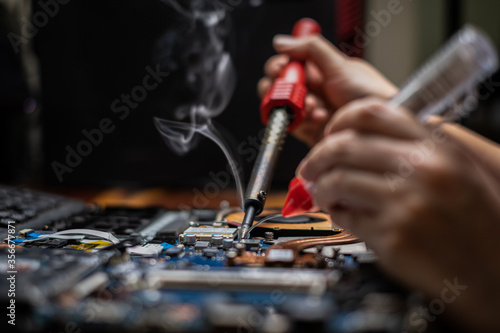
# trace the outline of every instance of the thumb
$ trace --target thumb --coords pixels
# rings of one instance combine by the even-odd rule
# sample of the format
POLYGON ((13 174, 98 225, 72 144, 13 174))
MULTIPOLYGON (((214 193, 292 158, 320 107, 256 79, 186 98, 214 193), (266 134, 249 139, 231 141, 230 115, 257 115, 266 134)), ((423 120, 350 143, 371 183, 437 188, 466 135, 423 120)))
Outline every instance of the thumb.
POLYGON ((327 76, 334 75, 343 69, 347 58, 347 57, 322 36, 318 34, 297 38, 286 35, 278 35, 273 38, 273 46, 278 53, 284 53, 297 60, 311 61, 317 65, 321 72, 327 76))

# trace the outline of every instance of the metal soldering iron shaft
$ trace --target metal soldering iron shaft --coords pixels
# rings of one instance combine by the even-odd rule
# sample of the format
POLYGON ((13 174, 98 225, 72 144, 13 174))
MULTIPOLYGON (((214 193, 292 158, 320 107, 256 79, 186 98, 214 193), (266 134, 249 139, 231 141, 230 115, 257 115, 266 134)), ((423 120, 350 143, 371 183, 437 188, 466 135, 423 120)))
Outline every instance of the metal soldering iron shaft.
MULTIPOLYGON (((260 214, 263 210, 268 192, 277 162, 286 134, 287 129, 291 131, 301 123, 305 116, 305 98, 307 94, 305 66, 303 61, 291 59, 266 93, 261 103, 260 111, 262 121, 266 126, 266 130, 252 174, 243 208, 245 215, 240 232, 240 239, 247 238, 255 216, 260 214)), ((293 28, 292 35, 296 37, 303 37, 322 32, 319 24, 311 19, 305 18, 298 21, 293 28)))
POLYGON ((239 236, 240 240, 245 239, 249 237, 249 230, 252 225, 256 215, 256 211, 254 206, 250 205, 249 206, 245 208, 245 213, 244 217, 240 231, 240 235, 239 236))
POLYGON ((263 211, 265 203, 279 155, 283 145, 290 117, 286 107, 278 107, 271 112, 264 137, 260 147, 260 151, 254 166, 248 188, 243 205, 245 214, 240 231, 240 239, 244 239, 249 237, 248 231, 252 225, 255 217, 263 211))

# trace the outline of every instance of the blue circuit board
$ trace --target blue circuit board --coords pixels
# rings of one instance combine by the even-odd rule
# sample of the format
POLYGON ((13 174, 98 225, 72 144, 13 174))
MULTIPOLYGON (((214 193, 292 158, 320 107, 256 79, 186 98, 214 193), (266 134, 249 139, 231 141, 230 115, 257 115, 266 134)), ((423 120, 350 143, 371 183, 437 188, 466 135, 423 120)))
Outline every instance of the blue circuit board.
MULTIPOLYGON (((303 237, 281 239, 267 232, 265 237, 254 237, 244 241, 238 240, 235 226, 222 221, 193 221, 192 215, 184 221, 172 212, 158 216, 151 213, 151 223, 141 222, 145 229, 124 234, 105 228, 104 217, 97 218, 94 211, 91 222, 104 228, 86 229, 80 218, 77 230, 69 222, 62 227, 42 230, 23 230, 9 243, 16 247, 19 262, 23 263, 24 273, 19 281, 25 291, 18 299, 25 311, 18 327, 20 332, 64 332, 68 330, 93 333, 110 332, 301 332, 305 330, 317 332, 403 332, 411 294, 380 272, 376 264, 376 259, 370 251, 353 253, 339 245, 324 247, 317 237, 307 246, 298 248, 297 244, 308 243, 303 237)), ((327 236, 324 241, 331 245, 336 236, 327 236)), ((185 212, 178 212, 180 217, 185 217, 185 212)), ((105 216, 115 219, 108 211, 105 216)), ((1 251, 9 251, 7 245, 1 251)))

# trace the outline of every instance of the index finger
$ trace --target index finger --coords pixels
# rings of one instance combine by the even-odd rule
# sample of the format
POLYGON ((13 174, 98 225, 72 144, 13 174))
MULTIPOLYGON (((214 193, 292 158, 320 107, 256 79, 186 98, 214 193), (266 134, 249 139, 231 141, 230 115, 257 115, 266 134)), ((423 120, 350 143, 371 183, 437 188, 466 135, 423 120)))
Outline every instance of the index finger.
POLYGON ((406 109, 393 107, 388 102, 375 98, 371 97, 369 98, 359 99, 352 102, 343 107, 336 112, 325 129, 324 135, 326 136, 330 134, 348 129, 385 135, 402 139, 421 139, 427 135, 427 131, 406 109))
POLYGON ((316 34, 305 37, 297 38, 281 35, 276 35, 273 41, 276 52, 287 54, 295 59, 302 60, 310 60, 317 65, 321 72, 327 75, 334 75, 344 69, 347 57, 321 35, 316 34))
POLYGON ((272 56, 265 64, 264 67, 264 72, 267 77, 274 79, 278 77, 288 63, 290 58, 286 55, 280 54, 272 56))

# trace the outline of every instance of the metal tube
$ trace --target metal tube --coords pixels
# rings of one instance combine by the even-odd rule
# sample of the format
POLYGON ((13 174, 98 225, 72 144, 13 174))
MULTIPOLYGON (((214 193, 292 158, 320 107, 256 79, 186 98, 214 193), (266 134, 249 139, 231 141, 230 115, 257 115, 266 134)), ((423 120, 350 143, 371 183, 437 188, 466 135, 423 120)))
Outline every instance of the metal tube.
POLYGON ((289 114, 286 107, 274 109, 271 113, 263 140, 261 144, 259 154, 255 163, 243 205, 245 214, 240 233, 240 239, 246 238, 249 229, 253 223, 254 217, 260 214, 263 210, 280 152, 284 142, 289 121, 289 114))
POLYGON ((245 239, 249 237, 249 230, 253 223, 256 215, 256 210, 254 205, 250 204, 245 209, 245 214, 243 219, 241 229, 240 227, 239 238, 240 240, 245 239))

